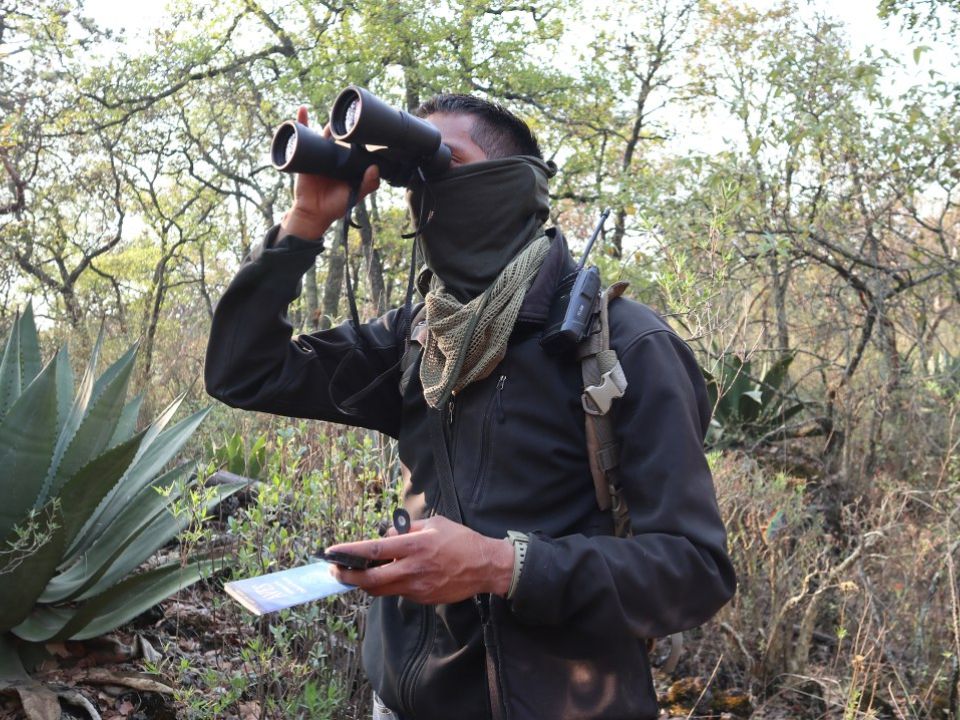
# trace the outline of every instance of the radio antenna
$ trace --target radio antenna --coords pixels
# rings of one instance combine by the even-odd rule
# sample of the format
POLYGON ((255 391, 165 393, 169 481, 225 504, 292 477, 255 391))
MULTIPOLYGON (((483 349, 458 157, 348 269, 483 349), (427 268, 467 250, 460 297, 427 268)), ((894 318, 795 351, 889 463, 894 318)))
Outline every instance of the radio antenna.
POLYGON ((586 246, 582 256, 576 268, 576 272, 582 270, 585 265, 588 256, 605 223, 611 212, 609 207, 604 209, 592 234, 586 246))

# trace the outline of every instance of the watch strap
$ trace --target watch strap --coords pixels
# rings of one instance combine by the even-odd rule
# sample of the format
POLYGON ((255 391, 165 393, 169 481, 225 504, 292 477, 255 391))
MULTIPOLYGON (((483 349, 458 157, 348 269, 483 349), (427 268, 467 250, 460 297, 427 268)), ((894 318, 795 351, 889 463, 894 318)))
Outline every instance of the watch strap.
POLYGON ((508 599, 512 599, 517 589, 525 561, 529 543, 529 536, 524 533, 516 531, 508 531, 507 538, 513 546, 514 552, 514 562, 513 571, 509 588, 506 597, 508 599))

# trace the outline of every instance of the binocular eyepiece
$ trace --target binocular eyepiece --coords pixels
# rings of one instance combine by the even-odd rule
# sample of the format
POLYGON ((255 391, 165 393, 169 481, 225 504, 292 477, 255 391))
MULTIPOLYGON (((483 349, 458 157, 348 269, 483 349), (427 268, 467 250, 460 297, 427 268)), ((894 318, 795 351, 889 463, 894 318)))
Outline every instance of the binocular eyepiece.
POLYGON ((358 183, 369 165, 378 164, 381 178, 395 186, 407 186, 419 169, 426 177, 439 175, 450 166, 451 150, 442 143, 439 130, 426 121, 391 107, 365 89, 352 85, 342 91, 333 103, 329 124, 333 140, 296 121, 286 121, 275 131, 271 146, 271 160, 274 167, 283 172, 315 174, 358 183))

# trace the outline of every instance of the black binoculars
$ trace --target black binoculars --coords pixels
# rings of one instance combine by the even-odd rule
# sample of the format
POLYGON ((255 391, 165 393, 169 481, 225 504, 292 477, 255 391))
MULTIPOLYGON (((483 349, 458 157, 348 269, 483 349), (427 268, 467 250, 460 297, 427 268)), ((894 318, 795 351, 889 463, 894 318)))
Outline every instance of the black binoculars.
POLYGON ((439 130, 426 121, 391 107, 365 89, 350 85, 338 95, 332 106, 329 125, 333 140, 296 121, 286 121, 275 131, 271 146, 271 160, 274 167, 283 172, 314 174, 359 183, 368 167, 375 164, 379 167, 380 177, 393 186, 407 186, 418 172, 426 178, 438 175, 450 166, 451 150, 442 143, 439 130))

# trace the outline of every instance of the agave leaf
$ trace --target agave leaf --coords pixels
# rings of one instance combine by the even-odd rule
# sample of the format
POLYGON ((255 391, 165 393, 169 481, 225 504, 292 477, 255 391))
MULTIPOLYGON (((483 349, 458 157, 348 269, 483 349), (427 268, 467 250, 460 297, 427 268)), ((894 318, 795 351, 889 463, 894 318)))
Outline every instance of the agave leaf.
POLYGON ((143 402, 144 396, 140 393, 127 403, 122 412, 116 428, 108 446, 112 447, 130 438, 135 432, 140 410, 143 402))
POLYGON ((135 342, 126 352, 106 369, 95 381, 91 394, 91 402, 96 401, 105 390, 114 383, 119 375, 128 371, 127 364, 132 363, 138 351, 139 346, 139 342, 135 342))
MULTIPOLYGON (((59 466, 63 456, 81 424, 87 408, 94 384, 97 365, 104 335, 103 326, 101 329, 91 353, 75 397, 68 411, 59 413, 62 420, 60 424, 60 431, 50 467, 51 474, 45 480, 44 487, 45 493, 49 493, 53 483, 52 474, 59 466)), ((58 378, 58 386, 62 381, 65 386, 69 375, 69 383, 72 387, 73 379, 72 372, 67 364, 68 372, 64 371, 62 378, 58 378)), ((63 391, 67 388, 59 386, 60 403, 68 402, 72 394, 64 396, 63 391)))
MULTIPOLYGON (((124 551, 95 584, 77 597, 78 600, 84 600, 103 592, 135 569, 150 556, 188 526, 192 518, 185 515, 179 517, 169 513, 159 513, 147 528, 134 539, 124 551)), ((241 488, 246 486, 246 482, 218 486, 215 495, 204 505, 204 510, 208 511, 241 488)))
POLYGON ((103 499, 121 479, 135 456, 143 436, 142 432, 122 444, 98 456, 88 463, 68 480, 58 494, 63 512, 67 548, 71 545, 82 528, 103 499))
MULTIPOLYGON (((0 583, 0 633, 4 633, 24 620, 33 609, 36 601, 53 575, 61 559, 65 544, 65 527, 60 507, 51 502, 38 513, 40 527, 50 529, 50 535, 40 547, 4 568, 0 583)), ((6 536, 2 548, 7 549, 14 545, 18 538, 14 530, 6 536)))
POLYGON ((58 493, 63 484, 81 468, 90 462, 108 447, 124 407, 127 388, 133 365, 133 351, 129 351, 111 367, 111 381, 102 386, 99 391, 95 388, 85 414, 73 437, 65 444, 66 437, 64 432, 59 438, 57 450, 64 448, 60 457, 55 457, 46 481, 45 493, 51 495, 58 493))
POLYGON ((730 388, 741 374, 743 365, 741 358, 733 352, 726 352, 719 358, 718 380, 724 389, 730 388))
POLYGON ((106 591, 128 576, 144 563, 147 559, 189 526, 190 518, 186 516, 178 516, 165 509, 154 515, 145 528, 124 547, 114 561, 100 572, 92 584, 86 582, 83 591, 72 593, 72 600, 83 601, 94 597, 106 591))
POLYGON ((260 478, 266 463, 266 439, 265 435, 259 435, 251 448, 247 463, 246 476, 253 478, 260 478))
POLYGON ((106 633, 127 622, 174 593, 198 581, 213 565, 208 562, 198 562, 182 567, 177 563, 163 566, 131 577, 86 602, 54 637, 52 641, 73 640, 83 640, 106 633))
MULTIPOLYGON (((88 531, 84 533, 91 542, 101 535, 104 529, 128 504, 177 454, 212 408, 208 407, 190 416, 160 433, 147 449, 139 454, 121 482, 112 491, 104 507, 96 514, 93 522, 88 531)), ((144 441, 151 432, 148 428, 144 441)))
POLYGON ((56 494, 60 483, 56 483, 57 473, 64 456, 74 439, 86 415, 95 382, 97 367, 104 337, 104 328, 102 325, 89 358, 76 395, 65 417, 61 427, 49 472, 44 484, 44 497, 56 494))
POLYGON ((739 397, 738 406, 738 415, 743 422, 749 423, 755 421, 759 415, 762 408, 761 399, 761 390, 754 389, 743 392, 739 397))
MULTIPOLYGON (((119 489, 119 485, 98 509, 91 518, 74 547, 68 549, 68 558, 73 557, 79 553, 85 552, 90 546, 102 533, 107 524, 112 521, 118 511, 113 507, 112 499, 119 489), (108 506, 112 507, 107 516, 108 506)), ((181 394, 163 410, 157 418, 146 428, 143 440, 134 462, 137 465, 148 449, 160 435, 175 413, 184 399, 185 394, 181 394)), ((140 485, 149 484, 149 478, 140 485)), ((140 490, 136 489, 131 492, 134 494, 140 490)), ((131 468, 128 474, 135 468, 131 468)))
POLYGON ((146 530, 153 529, 153 522, 160 513, 169 514, 167 505, 179 498, 179 490, 174 486, 166 496, 157 489, 174 485, 194 463, 186 463, 165 474, 141 492, 127 510, 119 516, 95 543, 86 552, 50 581, 38 601, 42 603, 66 602, 92 587, 135 539, 146 530))
POLYGON ((244 441, 238 431, 231 439, 229 446, 230 458, 230 472, 236 475, 242 476, 246 473, 245 452, 244 441))
POLYGON ((29 616, 10 631, 21 639, 31 642, 46 642, 64 627, 76 612, 76 608, 58 608, 39 605, 35 607, 29 616))
POLYGON ((20 348, 20 317, 16 316, 9 334, 0 367, 0 416, 5 415, 9 409, 20 395, 21 389, 20 348))
POLYGON ((22 680, 29 678, 20 659, 17 649, 11 641, 1 633, 0 636, 0 682, 22 680))
POLYGON ((38 500, 43 478, 46 474, 56 437, 57 409, 55 375, 56 361, 51 361, 17 399, 0 424, 0 484, 3 500, 0 504, 0 537, 6 537, 17 522, 21 521, 30 509, 42 505, 38 500))
POLYGON ((791 353, 782 356, 775 362, 764 375, 760 385, 763 395, 761 404, 765 406, 769 406, 774 396, 778 394, 787 374, 789 368, 795 356, 791 353))
POLYGON ((58 436, 62 433, 69 417, 74 395, 74 377, 67 346, 65 344, 58 353, 55 359, 56 367, 57 421, 58 436))
POLYGON ((776 414, 776 417, 780 424, 784 424, 806 408, 805 403, 798 403, 776 414))
POLYGON ((185 396, 185 392, 173 400, 157 417, 148 427, 144 442, 141 447, 140 455, 143 455, 169 423, 179 408, 185 396))
POLYGON ((32 302, 28 302, 21 319, 20 336, 20 366, 21 378, 20 382, 21 388, 27 387, 40 372, 42 367, 39 345, 39 340, 32 306, 32 302))
POLYGON ((724 380, 722 389, 725 395, 729 400, 732 412, 739 413, 741 397, 752 390, 752 381, 750 375, 751 365, 750 361, 744 362, 736 355, 729 353, 724 357, 724 380))

